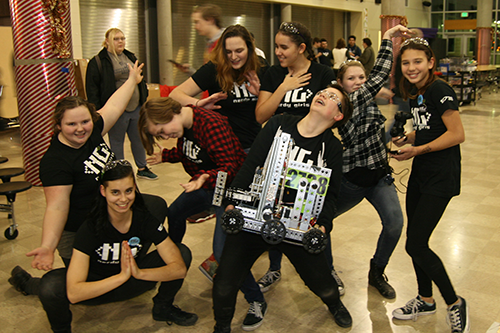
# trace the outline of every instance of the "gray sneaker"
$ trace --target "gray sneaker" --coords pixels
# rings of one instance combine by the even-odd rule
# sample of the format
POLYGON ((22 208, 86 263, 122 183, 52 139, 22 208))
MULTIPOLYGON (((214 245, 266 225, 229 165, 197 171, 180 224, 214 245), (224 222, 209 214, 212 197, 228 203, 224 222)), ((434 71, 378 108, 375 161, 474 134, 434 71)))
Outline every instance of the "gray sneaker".
POLYGON ((405 306, 394 310, 392 314, 394 318, 402 320, 408 320, 412 319, 412 320, 416 321, 418 316, 434 314, 436 311, 436 306, 435 302, 432 306, 426 304, 419 295, 415 298, 414 298, 407 302, 405 306))
POLYGON ((339 295, 342 296, 345 294, 345 289, 343 281, 340 278, 335 270, 333 268, 331 273, 333 277, 337 283, 338 285, 339 295))
POLYGON ((260 288, 260 289, 263 293, 268 291, 273 285, 280 281, 281 277, 281 274, 279 270, 278 271, 274 271, 268 270, 265 274, 265 275, 260 278, 258 282, 257 282, 260 288))
POLYGON ((158 178, 158 176, 154 173, 146 166, 143 170, 139 170, 137 173, 137 177, 142 179, 153 180, 157 180, 158 178))

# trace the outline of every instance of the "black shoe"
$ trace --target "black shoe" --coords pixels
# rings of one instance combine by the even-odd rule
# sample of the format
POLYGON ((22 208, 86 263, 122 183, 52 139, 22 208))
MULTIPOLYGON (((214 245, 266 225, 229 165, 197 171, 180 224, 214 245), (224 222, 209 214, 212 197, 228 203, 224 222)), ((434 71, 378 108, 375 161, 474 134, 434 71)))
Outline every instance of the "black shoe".
POLYGON ((250 306, 241 328, 245 331, 251 331, 256 329, 261 326, 266 312, 267 312, 267 304, 264 300, 264 302, 253 301, 255 302, 250 303, 250 306))
POLYGON ((177 306, 173 305, 168 306, 161 304, 155 304, 152 311, 153 319, 157 321, 166 321, 169 326, 174 323, 180 326, 191 326, 195 324, 198 318, 196 314, 183 311, 177 306))
POLYGON ((384 297, 389 299, 393 299, 396 297, 396 293, 393 287, 387 283, 388 279, 384 273, 385 267, 380 267, 374 264, 373 258, 370 263, 369 280, 369 284, 375 287, 380 293, 384 297))
POLYGON ((214 332, 212 333, 229 333, 231 332, 231 328, 229 327, 223 326, 225 327, 216 325, 214 328, 214 332))
POLYGON ((451 327, 451 333, 466 333, 470 332, 470 324, 468 314, 468 305, 465 299, 459 296, 460 303, 452 306, 447 310, 448 314, 448 321, 451 327))
POLYGON ((32 279, 32 276, 22 268, 20 266, 16 266, 11 272, 11 276, 8 280, 8 281, 16 290, 20 292, 24 295, 28 295, 30 294, 26 292, 26 285, 29 280, 32 279))
POLYGON ((339 299, 339 305, 335 308, 331 308, 329 309, 332 314, 333 314, 335 321, 339 327, 347 328, 352 326, 352 318, 350 314, 341 301, 339 299))

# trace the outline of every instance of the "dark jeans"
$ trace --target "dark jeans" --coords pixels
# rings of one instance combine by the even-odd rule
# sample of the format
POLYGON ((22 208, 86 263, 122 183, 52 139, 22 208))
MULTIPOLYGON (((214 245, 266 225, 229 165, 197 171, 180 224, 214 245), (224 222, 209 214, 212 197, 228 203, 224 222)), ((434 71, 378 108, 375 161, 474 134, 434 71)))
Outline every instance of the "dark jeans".
POLYGON ((429 240, 431 235, 443 214, 451 198, 447 198, 421 193, 417 187, 409 184, 406 199, 406 206, 408 222, 407 231, 406 251, 411 256, 417 279, 419 294, 424 297, 432 297, 432 281, 436 284, 440 291, 447 305, 455 303, 458 299, 449 277, 441 260, 429 247, 429 240))
MULTIPOLYGON (((49 272, 42 277, 39 289, 39 298, 47 314, 51 327, 54 332, 71 332, 71 326, 72 314, 70 308, 70 303, 67 297, 66 286, 66 268, 61 268, 49 272)), ((95 305, 126 300, 138 296, 147 291, 155 288, 157 282, 140 280, 131 277, 127 282, 115 289, 98 297, 77 303, 87 305, 95 305)), ((183 279, 173 281, 161 282, 158 292, 152 301, 156 304, 172 305, 175 296, 183 284, 183 279)), ((165 264, 156 250, 146 255, 146 257, 137 265, 141 268, 152 268, 164 266, 165 264)), ((189 268, 192 259, 190 250, 184 244, 177 244, 187 268, 189 268)), ((86 281, 97 281, 106 278, 105 276, 98 276, 90 271, 86 281)))
POLYGON ((238 290, 245 279, 254 263, 262 253, 273 247, 277 248, 287 256, 306 285, 331 309, 337 308, 340 302, 339 298, 338 287, 332 276, 323 253, 314 255, 309 253, 301 246, 285 243, 272 246, 264 241, 260 235, 243 231, 232 235, 227 235, 221 261, 214 280, 213 295, 214 313, 217 326, 229 327, 233 318, 238 290))

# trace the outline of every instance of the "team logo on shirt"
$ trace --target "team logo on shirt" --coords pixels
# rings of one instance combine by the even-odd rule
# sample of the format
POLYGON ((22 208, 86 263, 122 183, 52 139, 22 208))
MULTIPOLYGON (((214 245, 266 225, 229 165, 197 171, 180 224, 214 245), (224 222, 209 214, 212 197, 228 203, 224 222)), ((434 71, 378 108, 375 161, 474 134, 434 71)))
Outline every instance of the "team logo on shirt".
POLYGON ((248 82, 246 82, 238 86, 236 83, 233 83, 233 88, 231 92, 232 95, 234 96, 233 103, 241 103, 251 101, 255 101, 257 100, 257 96, 253 95, 248 89, 248 85, 247 87, 248 82))
MULTIPOLYGON (((120 264, 121 246, 121 242, 116 242, 114 243, 104 243, 98 248, 95 251, 99 257, 98 262, 102 264, 120 264)), ((142 248, 142 244, 140 244, 140 239, 137 237, 133 237, 128 241, 131 248, 132 254, 135 258, 139 252, 142 248)))
POLYGON ((293 108, 301 108, 310 106, 310 102, 308 100, 314 93, 309 89, 305 89, 302 87, 299 88, 295 89, 287 92, 284 97, 282 103, 280 103, 280 107, 293 108))
POLYGON ((185 138, 184 137, 183 144, 183 152, 186 157, 191 161, 194 163, 199 164, 203 162, 204 161, 200 160, 198 156, 200 151, 201 151, 201 147, 194 142, 185 138))
POLYGON ((417 107, 412 107, 411 110, 413 117, 414 126, 413 126, 415 130, 423 130, 430 129, 430 127, 429 122, 432 116, 432 114, 428 112, 427 111, 427 107, 424 103, 424 105, 417 107))
POLYGON ((448 100, 452 102, 454 101, 452 100, 454 100, 452 96, 444 96, 440 101, 441 104, 445 104, 443 103, 446 102, 448 100))
POLYGON ((318 157, 316 162, 311 159, 310 160, 311 151, 300 147, 296 145, 293 146, 291 151, 290 153, 290 157, 292 161, 304 163, 310 165, 314 165, 322 167, 327 167, 325 158, 324 160, 323 158, 325 146, 323 142, 323 146, 322 148, 318 153, 318 157))
POLYGON ((84 170, 85 174, 95 174, 96 176, 95 180, 98 181, 99 176, 104 168, 104 167, 108 161, 114 159, 114 153, 110 149, 105 143, 101 143, 95 148, 90 156, 84 162, 84 170))

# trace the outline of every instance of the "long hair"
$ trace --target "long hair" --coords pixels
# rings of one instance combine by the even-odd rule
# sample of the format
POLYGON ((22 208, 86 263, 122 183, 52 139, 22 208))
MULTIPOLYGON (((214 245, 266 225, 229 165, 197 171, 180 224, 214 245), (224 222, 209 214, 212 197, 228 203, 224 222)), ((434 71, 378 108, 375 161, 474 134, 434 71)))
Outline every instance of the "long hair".
MULTIPOLYGON (((436 61, 434 61, 433 67, 429 70, 429 74, 427 80, 423 86, 413 95, 411 93, 412 90, 414 90, 415 86, 409 82, 403 74, 399 83, 399 89, 404 100, 416 98, 418 95, 423 94, 432 83, 439 79, 434 73, 436 70, 436 61)), ((424 44, 412 42, 409 42, 401 48, 399 56, 399 61, 406 50, 418 50, 424 52, 428 61, 431 61, 432 58, 436 59, 432 49, 424 44)), ((401 61, 398 62, 401 63, 401 61)))
MULTIPOLYGON (((146 209, 144 201, 140 192, 137 186, 132 167, 128 161, 122 160, 117 161, 111 161, 105 168, 99 179, 99 184, 107 188, 109 181, 112 181, 130 177, 134 180, 135 188, 135 200, 131 207, 132 210, 139 209, 146 209), (108 168, 110 164, 112 167, 108 168)), ((98 191, 94 201, 94 204, 87 218, 87 222, 91 231, 99 237, 103 237, 110 234, 112 227, 108 212, 108 208, 106 198, 98 191)))
POLYGON ((145 102, 141 108, 138 123, 140 137, 143 145, 148 155, 152 155, 154 151, 155 140, 160 139, 149 133, 148 128, 149 123, 156 125, 157 124, 165 124, 170 122, 176 114, 180 114, 182 108, 181 104, 169 97, 161 97, 159 98, 153 98, 145 102))
POLYGON ((342 94, 342 98, 341 99, 343 119, 333 124, 332 128, 337 128, 343 125, 352 117, 353 111, 353 106, 348 95, 344 89, 341 85, 337 83, 333 83, 333 84, 328 85, 328 88, 332 88, 336 89, 342 94))
POLYGON ((94 124, 100 116, 96 111, 94 104, 90 103, 78 96, 69 96, 61 99, 56 105, 53 116, 53 131, 56 135, 60 133, 60 128, 62 119, 66 111, 67 110, 76 108, 80 106, 83 106, 87 108, 92 118, 94 124))
POLYGON ((111 42, 114 40, 114 36, 118 33, 122 33, 124 36, 124 34, 120 29, 116 28, 111 28, 106 31, 104 41, 102 42, 102 46, 108 50, 110 52, 117 57, 116 50, 115 52, 114 44, 111 42))
POLYGON ((305 43, 307 55, 305 55, 307 59, 311 60, 311 57, 314 57, 314 53, 312 49, 312 37, 311 33, 307 27, 301 23, 296 21, 290 22, 283 22, 277 32, 289 37, 293 43, 300 47, 301 43, 305 43))
POLYGON ((245 74, 251 71, 255 71, 257 73, 261 66, 258 57, 255 52, 255 46, 254 41, 249 31, 244 27, 238 24, 236 25, 231 25, 225 29, 213 51, 211 53, 211 60, 217 68, 217 80, 222 90, 229 93, 232 89, 234 83, 241 85, 246 79, 245 74), (246 63, 238 70, 233 69, 226 53, 226 40, 233 37, 240 37, 245 43, 248 49, 248 55, 246 63))

